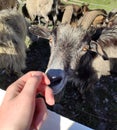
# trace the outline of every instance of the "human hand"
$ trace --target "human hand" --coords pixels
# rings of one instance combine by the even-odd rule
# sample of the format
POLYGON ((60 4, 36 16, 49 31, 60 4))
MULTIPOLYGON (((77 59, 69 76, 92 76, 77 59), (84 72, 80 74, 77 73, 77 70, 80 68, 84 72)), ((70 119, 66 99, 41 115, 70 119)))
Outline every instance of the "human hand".
POLYGON ((35 71, 30 71, 32 72, 29 72, 10 85, 6 91, 6 93, 2 103, 0 107, 0 129, 3 130, 24 130, 39 129, 41 125, 45 119, 47 114, 46 107, 46 106, 43 99, 41 98, 36 98, 36 95, 39 93, 45 97, 45 99, 46 103, 50 105, 54 105, 54 98, 52 90, 48 86, 50 83, 49 79, 47 77, 44 73, 35 71))

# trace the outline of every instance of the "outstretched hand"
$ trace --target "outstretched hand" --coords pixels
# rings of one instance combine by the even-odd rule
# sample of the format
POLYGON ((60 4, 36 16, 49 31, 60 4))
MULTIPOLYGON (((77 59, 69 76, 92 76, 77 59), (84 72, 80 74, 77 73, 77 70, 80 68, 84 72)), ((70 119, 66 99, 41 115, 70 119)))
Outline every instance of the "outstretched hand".
POLYGON ((54 105, 55 102, 52 90, 47 86, 51 83, 50 82, 46 75, 42 72, 34 71, 30 71, 32 72, 29 72, 10 85, 6 91, 6 93, 2 103, 0 107, 0 129, 5 130, 24 130, 39 129, 41 125, 45 119, 47 114, 47 109, 43 99, 41 98, 36 98, 36 95, 39 94, 43 95, 45 98, 46 103, 50 105, 54 105))

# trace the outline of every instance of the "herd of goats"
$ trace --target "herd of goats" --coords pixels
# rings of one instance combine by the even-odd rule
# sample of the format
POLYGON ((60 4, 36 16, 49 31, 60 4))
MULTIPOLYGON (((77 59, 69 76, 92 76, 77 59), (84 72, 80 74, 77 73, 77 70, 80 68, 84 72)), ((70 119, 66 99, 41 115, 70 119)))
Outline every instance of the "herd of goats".
POLYGON ((55 95, 59 94, 63 90, 66 85, 69 80, 78 87, 78 91, 82 94, 90 88, 94 86, 92 85, 103 75, 117 74, 117 10, 115 9, 109 12, 103 9, 97 9, 91 10, 88 5, 82 4, 81 6, 73 4, 64 4, 59 0, 26 0, 24 4, 19 12, 19 3, 22 1, 12 0, 0 0, 0 69, 5 69, 7 73, 7 71, 12 70, 19 75, 22 75, 22 71, 26 66, 26 46, 25 42, 26 36, 30 33, 37 36, 48 40, 50 45, 51 51, 49 62, 47 68, 45 72, 49 78, 51 82, 51 86, 55 95), (28 17, 30 20, 30 25, 27 21, 28 17), (52 23, 52 27, 50 27, 50 23, 52 23), (46 24, 42 24, 43 21, 46 24))

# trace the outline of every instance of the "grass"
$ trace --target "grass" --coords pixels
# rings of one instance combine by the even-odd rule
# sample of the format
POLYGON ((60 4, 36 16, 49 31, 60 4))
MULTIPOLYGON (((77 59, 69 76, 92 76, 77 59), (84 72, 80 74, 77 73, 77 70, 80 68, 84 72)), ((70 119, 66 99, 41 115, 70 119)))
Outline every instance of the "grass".
POLYGON ((115 8, 117 8, 117 0, 68 0, 68 3, 74 3, 80 5, 82 5, 82 3, 89 4, 89 8, 94 9, 98 8, 99 9, 104 9, 108 12, 115 8))

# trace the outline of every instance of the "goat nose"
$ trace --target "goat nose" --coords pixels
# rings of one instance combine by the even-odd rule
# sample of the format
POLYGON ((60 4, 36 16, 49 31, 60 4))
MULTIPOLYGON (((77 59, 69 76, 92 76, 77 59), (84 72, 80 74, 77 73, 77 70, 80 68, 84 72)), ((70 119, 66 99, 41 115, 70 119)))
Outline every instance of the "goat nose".
POLYGON ((54 95, 56 95, 60 93, 63 89, 65 86, 67 82, 67 78, 64 71, 59 69, 50 69, 46 71, 46 73, 51 82, 50 87, 52 88, 54 95))
POLYGON ((61 83, 61 82, 64 78, 65 76, 64 71, 57 69, 51 69, 46 72, 48 73, 46 73, 51 83, 50 86, 52 88, 61 83))
POLYGON ((61 82, 62 78, 61 76, 53 76, 49 78, 51 82, 50 86, 53 88, 53 87, 57 85, 61 82))

